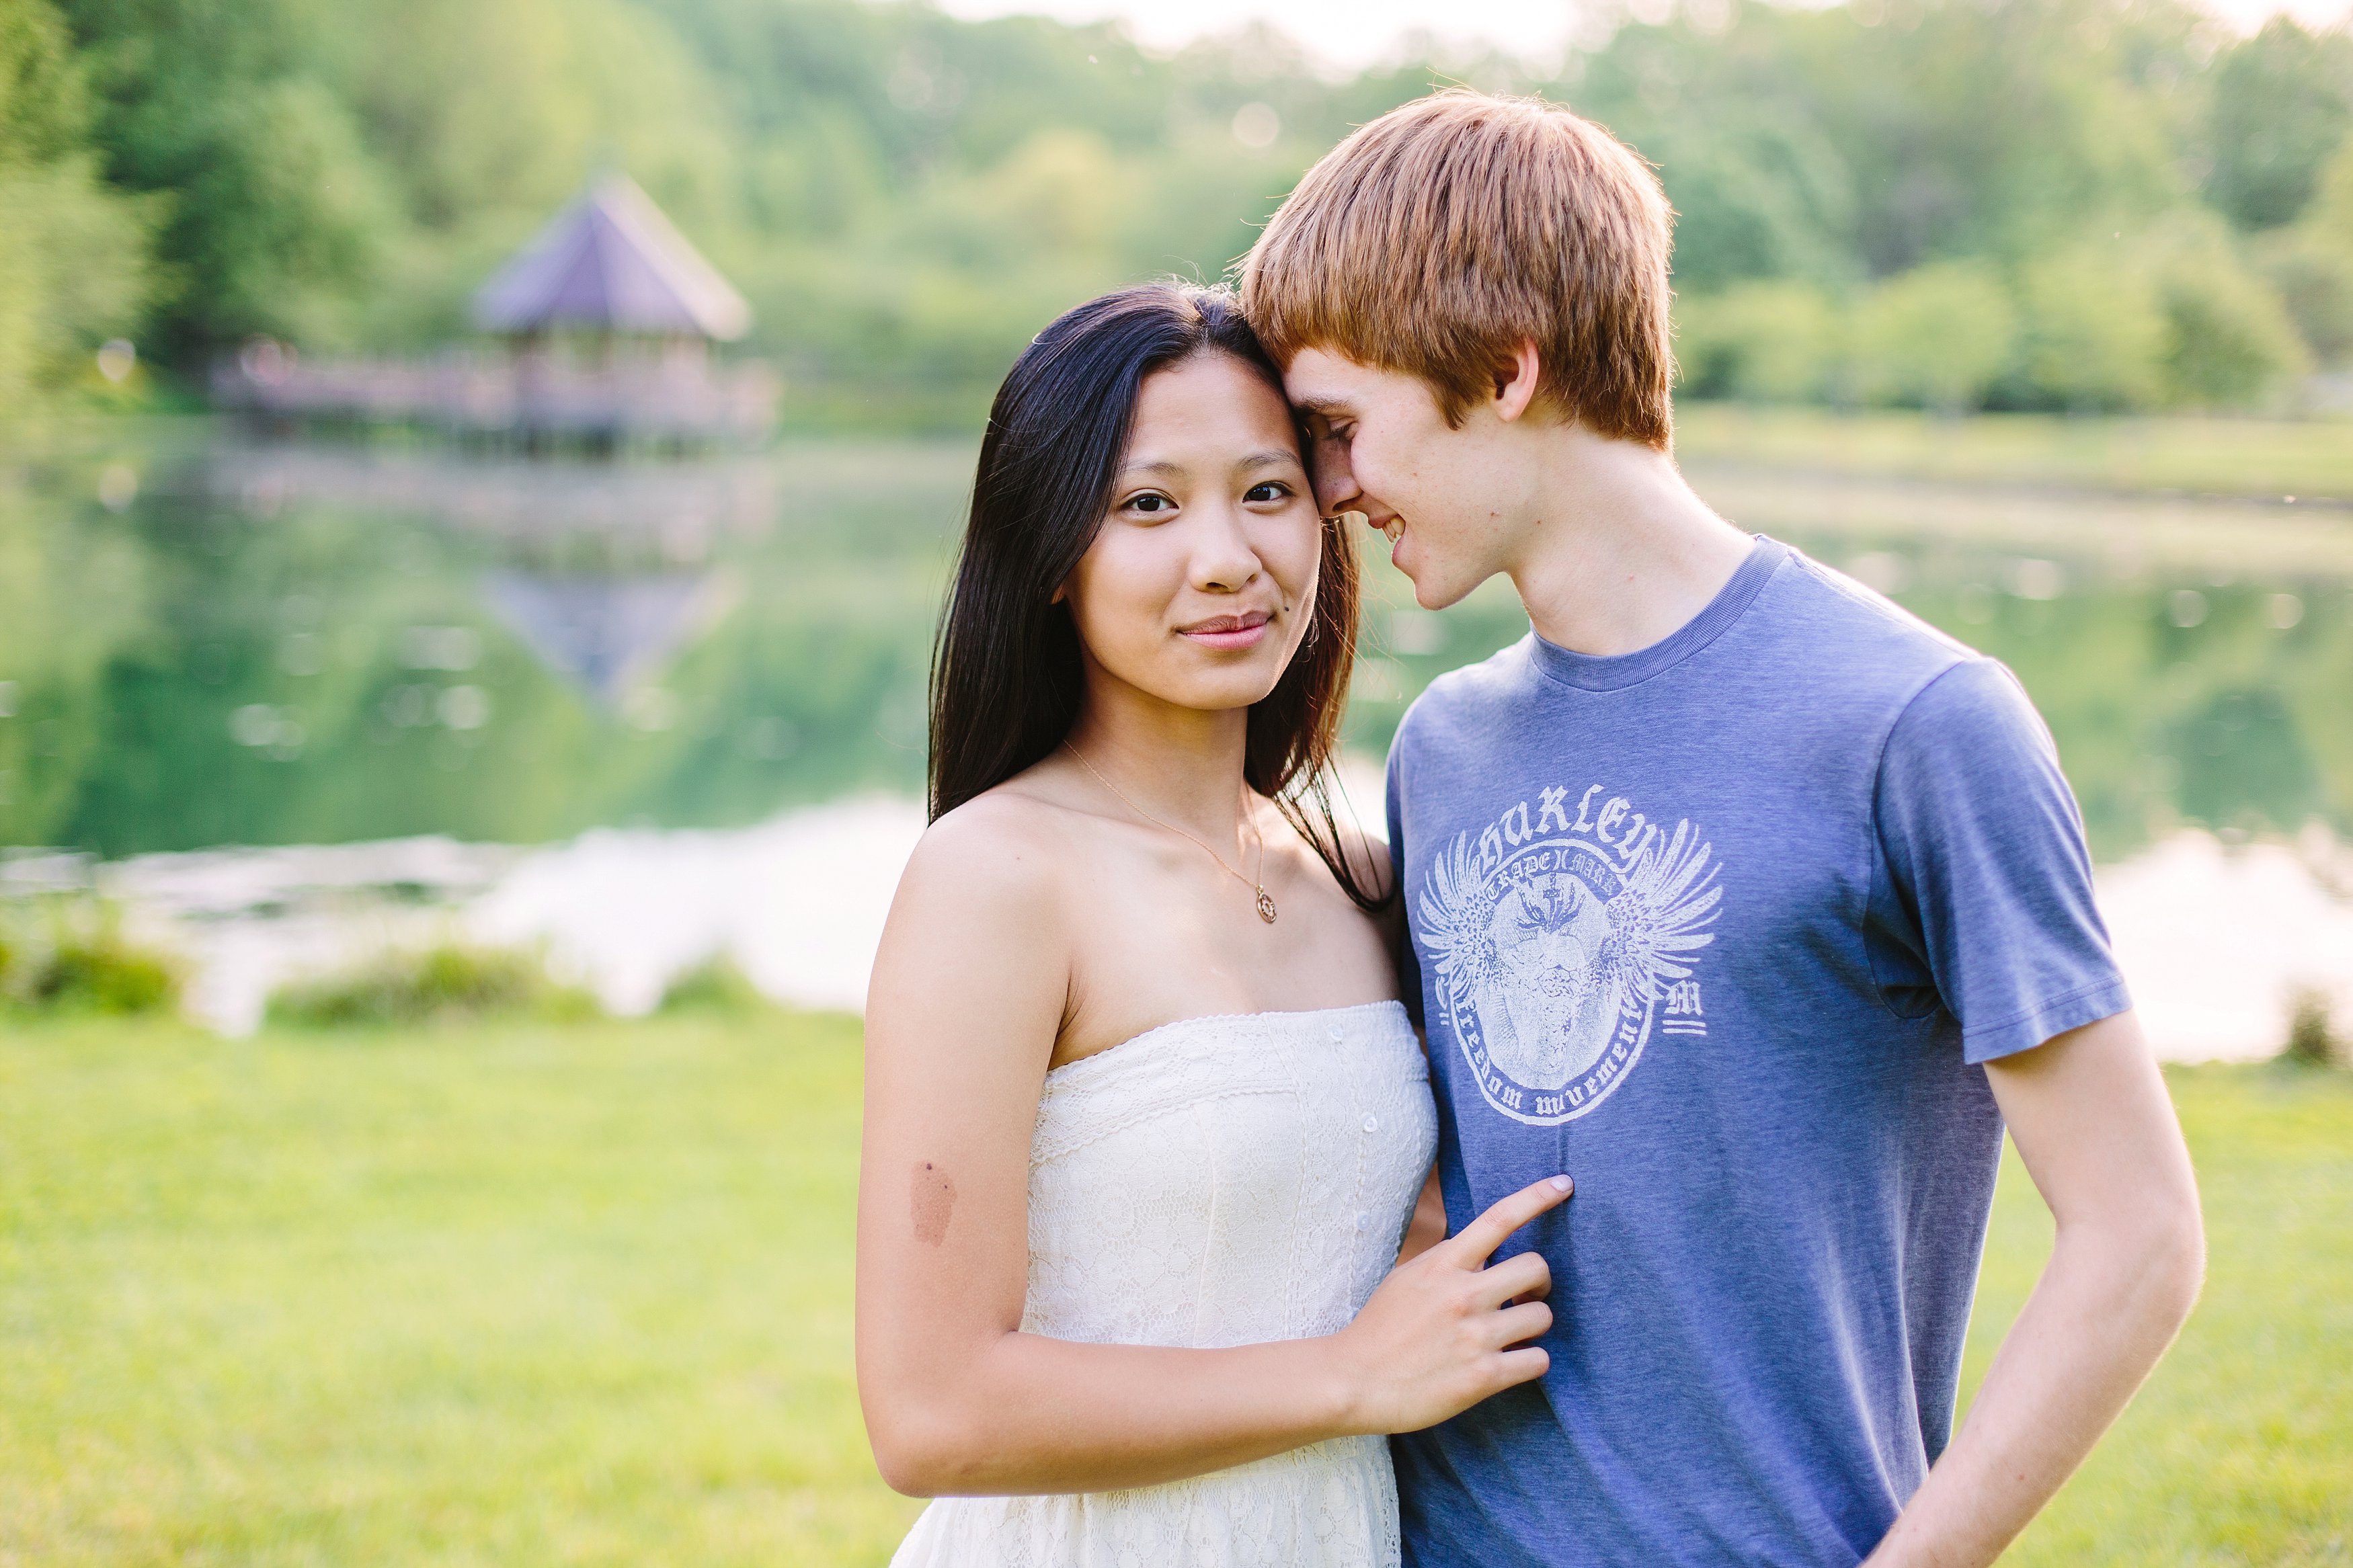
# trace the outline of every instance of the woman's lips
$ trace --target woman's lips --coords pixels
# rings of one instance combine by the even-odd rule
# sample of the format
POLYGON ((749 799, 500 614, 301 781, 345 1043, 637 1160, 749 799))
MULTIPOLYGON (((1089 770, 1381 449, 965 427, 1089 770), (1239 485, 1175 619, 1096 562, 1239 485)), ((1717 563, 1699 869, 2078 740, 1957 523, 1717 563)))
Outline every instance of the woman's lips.
POLYGON ((1267 611, 1254 611, 1240 616, 1216 617, 1181 629, 1183 635, 1203 646, 1220 650, 1248 649, 1264 638, 1271 618, 1267 611))

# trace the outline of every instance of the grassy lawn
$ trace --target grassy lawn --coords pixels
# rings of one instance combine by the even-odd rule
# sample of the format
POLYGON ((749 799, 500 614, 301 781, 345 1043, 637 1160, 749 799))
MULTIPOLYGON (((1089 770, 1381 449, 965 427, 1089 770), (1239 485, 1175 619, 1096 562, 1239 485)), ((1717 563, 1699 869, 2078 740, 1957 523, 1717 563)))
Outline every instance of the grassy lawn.
POLYGON ((160 1026, 53 1026, 0 1041, 0 1563, 243 1565, 829 1564, 882 1563, 913 1510, 880 1486, 866 1453, 850 1374, 850 1268, 859 1058, 855 1024, 828 1018, 744 1023, 524 1026, 434 1036, 280 1037, 233 1043, 160 1026))
POLYGON ((1818 408, 1774 408, 1686 400, 1677 405, 1677 454, 1695 468, 1727 463, 1866 476, 2116 490, 2353 500, 2353 419, 2292 421, 2176 416, 2073 419, 2056 416, 1987 415, 1953 422, 1899 411, 1842 415, 1818 408))
MULTIPOLYGON (((880 1487, 865 1454, 849 1374, 849 1257, 859 1043, 849 1021, 786 1018, 222 1041, 164 1025, 48 1025, 0 1037, 0 1564, 879 1564, 913 1510, 880 1487)), ((2204 1172, 2213 1243, 2212 1282, 2189 1335, 2113 1437, 2012 1557, 2026 1563, 2353 1563, 2353 1079, 2261 1068, 2178 1072, 2172 1079, 2204 1172)), ((2049 1236, 2016 1169, 2006 1171, 1970 1358, 1973 1373, 2025 1293, 2049 1236)))
MULTIPOLYGON (((2116 1428, 2004 1561, 2041 1568, 2076 1564, 2261 1564, 2272 1568, 2353 1563, 2353 1075, 2279 1067, 2168 1068, 2168 1076, 2199 1170, 2209 1232, 2209 1283, 2186 1332, 2116 1428)), ((1969 1341, 1964 1385, 1972 1389, 2050 1250, 2051 1222, 2012 1152, 2005 1160, 1969 1341)))

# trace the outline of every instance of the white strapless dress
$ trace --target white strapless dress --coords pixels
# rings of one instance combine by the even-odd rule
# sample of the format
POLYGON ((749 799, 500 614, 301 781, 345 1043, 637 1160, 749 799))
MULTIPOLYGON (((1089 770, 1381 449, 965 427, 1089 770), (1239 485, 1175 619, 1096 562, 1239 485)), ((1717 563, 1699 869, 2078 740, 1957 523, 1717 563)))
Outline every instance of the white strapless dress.
MULTIPOLYGON (((1435 1152, 1436 1126, 1425 1061, 1402 1005, 1388 1002, 1342 1009, 1196 1018, 1166 1026, 1048 1073, 1033 1138, 1028 1200, 1029 1257, 1023 1331, 1075 1342, 1210 1348, 1323 1335, 1349 1323, 1391 1266, 1435 1152)), ((1351 1436, 1176 1483, 1106 1493, 938 1500, 922 1513, 893 1560, 893 1568, 1382 1568, 1400 1561, 1395 1480, 1384 1439, 1351 1436)))

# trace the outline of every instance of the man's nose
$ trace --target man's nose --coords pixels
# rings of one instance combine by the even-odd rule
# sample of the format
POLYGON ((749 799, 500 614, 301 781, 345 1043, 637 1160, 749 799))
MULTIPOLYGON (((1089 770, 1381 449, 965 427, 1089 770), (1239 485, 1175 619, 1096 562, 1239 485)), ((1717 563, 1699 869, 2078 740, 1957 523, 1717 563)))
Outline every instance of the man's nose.
POLYGON ((1329 517, 1349 510, 1359 510, 1360 492, 1351 468, 1347 443, 1327 438, 1315 444, 1314 485, 1320 514, 1329 517))

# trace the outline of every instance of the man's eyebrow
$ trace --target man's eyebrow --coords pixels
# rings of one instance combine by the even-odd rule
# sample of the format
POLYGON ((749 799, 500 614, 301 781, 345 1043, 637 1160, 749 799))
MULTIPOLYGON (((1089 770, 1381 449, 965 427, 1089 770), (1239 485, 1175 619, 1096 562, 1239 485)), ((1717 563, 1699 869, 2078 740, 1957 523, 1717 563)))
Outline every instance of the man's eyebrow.
POLYGON ((1293 407, 1297 412, 1318 414, 1328 417, 1351 416, 1354 412, 1352 405, 1341 399, 1314 396, 1293 399, 1293 407))

